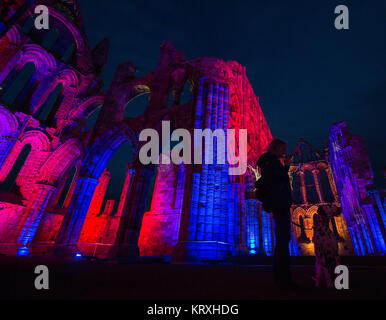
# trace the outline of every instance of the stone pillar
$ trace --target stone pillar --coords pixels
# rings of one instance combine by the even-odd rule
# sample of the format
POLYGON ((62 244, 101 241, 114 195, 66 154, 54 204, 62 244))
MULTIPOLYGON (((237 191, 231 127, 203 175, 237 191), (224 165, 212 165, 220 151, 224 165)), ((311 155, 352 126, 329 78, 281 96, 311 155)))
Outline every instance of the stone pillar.
POLYGON ((329 167, 325 169, 326 174, 327 174, 331 190, 334 196, 335 202, 338 203, 340 202, 338 193, 337 188, 335 182, 334 176, 332 172, 331 167, 329 167))
POLYGON ((120 222, 115 243, 112 247, 109 255, 122 257, 127 256, 139 256, 139 251, 138 242, 142 220, 144 214, 147 196, 151 179, 154 173, 153 167, 148 167, 138 164, 132 168, 130 175, 130 182, 127 194, 123 208, 120 222))
POLYGON ((51 251, 51 254, 60 256, 67 255, 72 255, 78 251, 76 246, 80 236, 87 213, 94 193, 99 181, 98 179, 90 177, 79 177, 76 181, 76 187, 68 212, 64 218, 61 226, 54 246, 51 251))
POLYGON ((259 249, 258 254, 261 255, 266 255, 266 253, 264 249, 263 241, 263 224, 262 213, 263 209, 262 207, 262 203, 260 203, 256 206, 258 206, 257 214, 258 224, 258 233, 259 249))
POLYGON ((47 206, 52 196, 56 192, 56 187, 49 185, 41 184, 37 184, 35 189, 34 196, 25 209, 22 220, 22 225, 20 225, 21 230, 18 236, 18 244, 20 247, 17 254, 20 255, 28 255, 29 250, 28 246, 32 241, 35 235, 43 215, 44 215, 47 206))
MULTIPOLYGON (((239 225, 242 210, 240 193, 244 194, 244 185, 239 188, 234 184, 230 185, 228 169, 229 164, 217 164, 217 150, 213 147, 213 164, 207 164, 203 161, 203 165, 187 167, 186 178, 189 183, 185 187, 182 216, 179 241, 173 252, 173 262, 179 263, 184 262, 199 262, 203 260, 225 260, 229 258, 233 250, 239 252, 242 245, 246 250, 245 241, 241 234, 246 229, 240 230, 239 225), (234 192, 229 191, 232 187, 234 192)), ((227 129, 229 125, 229 90, 226 85, 215 83, 201 79, 199 86, 195 112, 194 128, 209 128, 213 131, 219 128, 227 129)), ((205 156, 205 151, 203 151, 203 159, 205 156)))
POLYGON ((111 173, 109 172, 107 168, 102 172, 101 178, 100 176, 99 182, 96 188, 86 216, 91 215, 97 216, 100 212, 105 196, 108 185, 111 177, 111 173))
POLYGON ((102 215, 106 216, 110 216, 112 213, 114 208, 115 202, 115 200, 111 199, 112 200, 107 200, 106 203, 104 210, 102 214, 102 215))
POLYGON ((385 232, 386 226, 386 213, 381 200, 379 192, 375 187, 368 190, 368 194, 369 194, 372 201, 373 206, 375 210, 378 222, 382 231, 382 233, 385 243, 386 241, 386 230, 385 232))
POLYGON ((319 171, 315 169, 312 172, 314 180, 315 188, 316 186, 317 193, 319 197, 319 202, 321 203, 325 202, 324 201, 322 193, 320 186, 319 171))
POLYGON ((110 179, 111 175, 107 168, 102 172, 102 173, 97 186, 95 190, 83 224, 80 236, 78 242, 82 243, 93 242, 98 242, 97 238, 95 226, 99 224, 100 219, 99 215, 101 212, 101 208, 104 201, 105 196, 106 192, 110 179))
POLYGON ((181 213, 183 203, 184 193, 184 188, 186 179, 186 168, 184 164, 182 164, 184 163, 180 164, 177 170, 177 184, 175 192, 174 205, 174 209, 178 210, 181 213))
POLYGON ((121 216, 122 214, 123 209, 128 193, 130 182, 130 178, 133 173, 134 175, 134 172, 135 170, 131 168, 130 164, 127 164, 126 176, 124 184, 120 198, 116 216, 121 216))
POLYGON ((300 189, 301 195, 303 199, 304 204, 308 204, 307 194, 305 185, 305 181, 304 172, 302 171, 299 172, 300 178, 300 189))
POLYGON ((244 184, 240 183, 234 183, 236 192, 235 197, 237 199, 234 213, 238 218, 238 223, 234 225, 236 226, 235 234, 236 238, 234 243, 230 243, 234 246, 236 255, 244 255, 248 253, 248 249, 246 243, 246 238, 247 234, 246 227, 246 219, 245 198, 243 190, 244 190, 244 184))

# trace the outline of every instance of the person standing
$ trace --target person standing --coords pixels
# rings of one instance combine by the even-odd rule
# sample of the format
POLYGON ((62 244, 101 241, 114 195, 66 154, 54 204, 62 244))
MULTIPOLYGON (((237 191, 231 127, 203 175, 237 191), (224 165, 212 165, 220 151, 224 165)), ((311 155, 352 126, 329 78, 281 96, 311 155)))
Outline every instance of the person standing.
POLYGON ((291 238, 291 223, 290 208, 292 204, 292 199, 291 190, 288 172, 289 170, 289 162, 286 155, 287 151, 287 143, 279 139, 274 139, 269 145, 267 151, 258 160, 257 164, 260 169, 264 190, 263 207, 265 211, 272 212, 275 223, 275 234, 276 240, 274 252, 274 276, 275 284, 280 287, 296 287, 293 283, 290 268, 290 263, 289 242, 291 238))

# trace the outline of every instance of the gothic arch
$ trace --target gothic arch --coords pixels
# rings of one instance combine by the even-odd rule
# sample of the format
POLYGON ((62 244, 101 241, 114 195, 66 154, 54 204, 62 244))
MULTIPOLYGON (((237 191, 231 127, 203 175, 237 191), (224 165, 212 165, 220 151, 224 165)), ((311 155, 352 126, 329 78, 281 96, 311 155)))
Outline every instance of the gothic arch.
POLYGON ((135 132, 127 125, 123 124, 118 127, 113 127, 106 131, 94 144, 86 155, 83 164, 80 175, 84 177, 91 177, 97 179, 99 179, 109 160, 112 155, 124 142, 129 141, 132 145, 136 153, 138 146, 137 138, 135 132))
POLYGON ((89 98, 81 103, 78 107, 74 108, 70 113, 69 117, 71 120, 86 119, 96 110, 102 106, 104 102, 104 96, 102 95, 97 95, 99 96, 94 96, 89 98))
MULTIPOLYGON (((134 100, 139 97, 146 94, 151 94, 151 92, 150 87, 144 84, 141 84, 136 82, 135 84, 130 84, 126 90, 127 94, 127 98, 124 106, 123 105, 122 115, 124 115, 128 105, 129 104, 134 100)), ((147 106, 144 110, 144 112, 146 112, 147 106)), ((150 100, 150 95, 149 97, 149 102, 150 100)))
POLYGON ((131 142, 133 148, 137 153, 137 137, 133 130, 126 124, 122 124, 119 126, 114 126, 109 129, 93 144, 83 160, 83 164, 77 179, 76 187, 69 206, 69 211, 63 221, 56 241, 57 244, 78 241, 87 213, 90 204, 95 190, 103 171, 106 167, 109 160, 122 144, 127 141, 131 142))
POLYGON ((51 147, 51 141, 44 132, 37 130, 30 130, 21 135, 21 136, 10 153, 0 170, 0 181, 6 178, 12 169, 24 146, 30 143, 31 147, 31 151, 25 161, 16 178, 16 184, 19 188, 25 198, 29 195, 30 188, 35 178, 34 173, 31 169, 38 165, 39 161, 41 161, 41 154, 49 151, 51 147))
POLYGON ((316 166, 319 170, 324 170, 328 168, 329 166, 327 165, 329 164, 324 161, 320 161, 316 166))
MULTIPOLYGON (((300 207, 299 207, 295 209, 292 214, 292 220, 297 223, 299 223, 299 218, 300 216, 304 217, 306 213, 304 209, 300 207)), ((296 237, 294 238, 299 239, 301 235, 301 231, 300 227, 296 226, 294 226, 293 229, 296 237)))
POLYGON ((317 192, 316 183, 315 179, 314 172, 311 168, 313 167, 311 166, 303 166, 305 167, 301 169, 304 173, 304 179, 307 202, 312 204, 320 202, 319 196, 317 192))
POLYGON ((22 134, 19 140, 21 145, 26 145, 24 144, 30 143, 32 147, 32 150, 44 151, 46 152, 50 150, 51 148, 51 142, 48 136, 43 132, 39 130, 34 129, 25 132, 22 134))
POLYGON ((306 172, 307 170, 311 172, 315 169, 314 168, 313 165, 309 163, 306 163, 302 165, 300 170, 303 172, 306 172))
POLYGON ((71 86, 75 88, 78 88, 79 86, 79 79, 77 74, 73 69, 65 68, 67 69, 62 69, 58 74, 56 79, 57 83, 62 82, 65 88, 67 88, 71 86))
POLYGON ((78 139, 73 138, 73 139, 68 140, 52 153, 44 164, 40 170, 38 181, 50 185, 57 186, 59 182, 59 178, 80 158, 83 152, 83 147, 78 139))
POLYGON ((72 36, 74 40, 78 54, 79 55, 80 55, 85 52, 85 47, 86 47, 84 42, 83 37, 77 27, 66 17, 61 13, 55 9, 51 7, 49 7, 49 9, 50 17, 54 18, 60 22, 63 26, 65 26, 72 36))
POLYGON ((17 64, 18 68, 22 68, 26 63, 30 62, 34 62, 37 72, 42 73, 48 73, 52 72, 56 70, 57 66, 55 59, 51 54, 44 49, 38 45, 32 44, 27 44, 22 47, 20 54, 20 58, 17 64))
POLYGON ((313 230, 314 215, 317 214, 318 208, 318 206, 314 205, 316 206, 312 206, 309 208, 308 209, 306 214, 308 218, 306 228, 312 229, 312 230, 308 230, 307 236, 308 234, 311 240, 313 236, 313 230))
POLYGON ((13 165, 15 161, 22 149, 26 144, 31 144, 31 154, 42 151, 48 151, 51 147, 51 143, 49 139, 46 134, 38 130, 30 130, 21 135, 20 139, 16 143, 10 154, 0 171, 0 177, 3 177, 7 175, 13 165))

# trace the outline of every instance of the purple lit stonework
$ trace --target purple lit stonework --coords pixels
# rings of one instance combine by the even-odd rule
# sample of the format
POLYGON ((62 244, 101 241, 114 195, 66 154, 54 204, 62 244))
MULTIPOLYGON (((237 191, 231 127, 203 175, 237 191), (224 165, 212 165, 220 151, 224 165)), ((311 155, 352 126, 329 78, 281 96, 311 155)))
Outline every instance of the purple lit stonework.
MULTIPOLYGON (((246 68, 235 61, 225 61, 214 58, 198 58, 189 60, 168 41, 162 42, 158 63, 154 71, 140 78, 135 77, 136 67, 131 61, 119 65, 110 86, 104 91, 101 75, 107 61, 109 42, 104 39, 91 50, 85 32, 79 7, 75 1, 47 1, 32 1, 47 5, 50 11, 50 30, 34 29, 32 7, 17 14, 6 26, 0 28, 0 72, 0 253, 11 255, 49 255, 58 257, 95 256, 100 258, 130 256, 170 256, 173 262, 229 261, 233 257, 252 255, 272 255, 275 241, 273 216, 264 211, 254 195, 255 176, 252 169, 273 137, 254 91, 246 75, 246 68), (153 128, 160 132, 162 120, 169 120, 174 128, 184 128, 191 132, 198 128, 248 130, 248 171, 240 176, 228 175, 229 164, 143 165, 139 160, 139 151, 143 143, 137 139, 142 129, 153 128), (124 183, 119 199, 109 199, 106 191, 112 175, 107 168, 110 159, 126 143, 130 143, 134 156, 122 170, 124 183), (150 95, 144 114, 134 118, 124 117, 125 109, 133 99, 144 94, 150 95), (189 88, 190 97, 185 104, 180 101, 186 84, 189 88), (88 129, 87 120, 99 112, 95 125, 88 129), (149 195, 151 200, 147 209, 146 202, 149 195)), ((330 125, 329 146, 319 151, 301 138, 291 154, 293 158, 289 172, 293 191, 292 220, 300 226, 292 226, 291 255, 314 255, 313 234, 313 217, 319 205, 334 204, 343 208, 343 214, 331 220, 330 226, 338 241, 340 255, 384 255, 386 251, 386 218, 384 193, 374 186, 372 168, 361 136, 350 133, 344 121, 330 125)))

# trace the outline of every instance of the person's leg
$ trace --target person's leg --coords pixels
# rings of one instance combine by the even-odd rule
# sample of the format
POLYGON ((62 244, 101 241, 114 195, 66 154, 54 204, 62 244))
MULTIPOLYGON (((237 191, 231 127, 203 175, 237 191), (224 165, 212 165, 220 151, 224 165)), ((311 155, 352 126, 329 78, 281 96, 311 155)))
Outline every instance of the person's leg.
POLYGON ((286 284, 291 283, 290 260, 289 248, 290 234, 290 218, 289 213, 285 209, 274 213, 275 223, 275 234, 276 240, 274 262, 275 282, 278 284, 286 284))
POLYGON ((280 266, 281 263, 280 258, 280 247, 281 243, 280 238, 280 230, 279 225, 280 221, 279 220, 278 215, 275 211, 273 214, 275 223, 275 228, 274 230, 275 234, 275 238, 274 259, 274 263, 273 267, 274 273, 274 281, 277 286, 281 283, 280 266))
POLYGON ((318 287, 319 287, 320 283, 321 275, 322 270, 320 265, 318 261, 316 260, 315 266, 316 270, 315 279, 315 286, 318 287))

